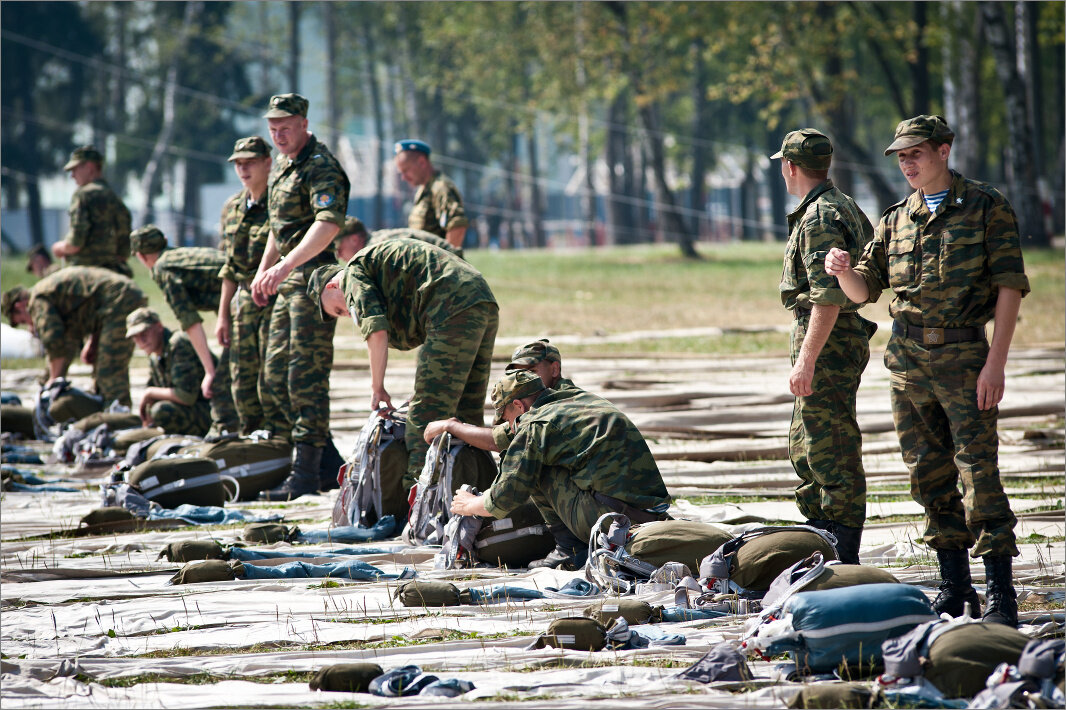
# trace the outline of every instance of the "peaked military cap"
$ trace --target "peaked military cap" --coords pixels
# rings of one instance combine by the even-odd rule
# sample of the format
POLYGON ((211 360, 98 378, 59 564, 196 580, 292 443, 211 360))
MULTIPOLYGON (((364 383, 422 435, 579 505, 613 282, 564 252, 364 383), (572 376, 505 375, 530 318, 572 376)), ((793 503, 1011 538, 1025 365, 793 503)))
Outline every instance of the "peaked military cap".
POLYGON ((505 371, 509 372, 515 369, 529 367, 546 360, 550 362, 561 362, 561 354, 557 347, 550 345, 548 339, 540 339, 530 343, 520 346, 513 352, 510 363, 506 366, 505 371))
POLYGON ((803 128, 789 133, 785 136, 780 150, 769 158, 773 159, 784 158, 796 165, 811 170, 827 170, 831 164, 833 148, 829 138, 819 131, 812 128, 803 128))
POLYGON ((507 373, 493 386, 492 399, 496 414, 494 426, 504 422, 503 411, 510 402, 544 391, 545 387, 540 377, 532 372, 524 370, 515 370, 507 373))
POLYGON ((13 316, 16 303, 24 299, 29 297, 29 290, 22 286, 16 286, 3 293, 0 299, 0 314, 8 320, 9 324, 14 325, 13 316))
POLYGON ((28 260, 27 262, 26 271, 29 272, 33 270, 33 264, 32 262, 35 257, 43 257, 51 264, 53 260, 51 255, 47 249, 42 245, 38 244, 32 247, 27 253, 28 260))
POLYGON ((322 309, 321 298, 326 286, 334 277, 338 273, 342 270, 342 266, 335 264, 328 264, 315 269, 308 281, 307 290, 307 294, 318 307, 319 315, 323 322, 328 322, 332 317, 322 309))
POLYGON ((307 98, 295 93, 289 93, 272 96, 269 103, 269 109, 263 118, 280 118, 297 115, 306 118, 309 104, 307 98))
POLYGON ((415 139, 403 139, 395 143, 394 150, 396 154, 406 151, 415 151, 423 153, 427 156, 431 154, 431 149, 429 145, 423 141, 415 139))
POLYGON ((139 253, 146 254, 154 254, 163 251, 167 245, 167 240, 161 230, 153 224, 149 224, 133 231, 130 235, 131 255, 135 255, 139 253))
POLYGON ((271 155, 270 149, 263 138, 259 136, 252 136, 238 139, 234 146, 232 155, 227 160, 231 162, 240 159, 245 159, 267 157, 271 155))
POLYGON ((893 143, 885 150, 886 157, 896 151, 915 146, 929 140, 934 140, 951 145, 955 136, 943 117, 936 115, 921 115, 902 121, 896 127, 893 143))
POLYGON ((157 312, 148 307, 140 307, 131 312, 126 319, 126 337, 130 338, 141 333, 156 324, 161 322, 160 318, 157 312))
POLYGON ((96 147, 92 145, 86 145, 74 149, 72 152, 68 161, 64 166, 63 170, 68 171, 72 169, 83 162, 90 161, 102 165, 103 161, 102 155, 96 147))

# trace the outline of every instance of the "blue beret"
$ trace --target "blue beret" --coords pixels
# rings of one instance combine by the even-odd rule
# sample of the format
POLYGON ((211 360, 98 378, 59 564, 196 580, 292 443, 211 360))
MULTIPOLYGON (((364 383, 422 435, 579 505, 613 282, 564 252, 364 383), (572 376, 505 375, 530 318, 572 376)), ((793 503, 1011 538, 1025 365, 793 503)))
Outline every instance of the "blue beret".
POLYGON ((394 150, 396 154, 406 151, 416 151, 421 152, 428 156, 431 152, 430 146, 423 141, 415 139, 403 139, 395 143, 394 150))

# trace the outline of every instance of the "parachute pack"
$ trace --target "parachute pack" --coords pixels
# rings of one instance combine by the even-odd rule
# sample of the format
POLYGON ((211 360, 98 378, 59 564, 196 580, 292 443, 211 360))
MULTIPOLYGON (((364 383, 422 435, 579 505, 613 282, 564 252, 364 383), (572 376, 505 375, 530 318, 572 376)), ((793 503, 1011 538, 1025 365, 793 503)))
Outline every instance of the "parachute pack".
POLYGON ((237 484, 236 500, 245 501, 255 500, 261 491, 280 485, 288 475, 291 469, 292 445, 285 440, 271 438, 268 432, 263 431, 244 437, 229 435, 215 441, 202 441, 182 447, 178 452, 183 455, 208 458, 215 461, 220 475, 232 478, 237 484))
POLYGON ((391 515, 398 521, 406 520, 408 512, 408 498, 402 480, 407 468, 408 454, 404 441, 406 426, 403 414, 395 411, 388 416, 374 410, 362 428, 350 460, 342 466, 339 473, 340 489, 333 512, 332 521, 334 525, 347 525, 370 527, 385 515, 391 515))

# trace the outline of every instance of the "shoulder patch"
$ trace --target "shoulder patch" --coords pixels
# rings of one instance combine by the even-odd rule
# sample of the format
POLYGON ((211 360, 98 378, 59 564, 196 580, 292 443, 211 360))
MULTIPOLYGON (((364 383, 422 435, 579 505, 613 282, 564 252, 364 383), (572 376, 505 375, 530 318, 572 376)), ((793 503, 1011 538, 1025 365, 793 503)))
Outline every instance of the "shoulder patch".
POLYGON ((314 201, 314 205, 316 208, 323 209, 329 207, 334 201, 334 197, 330 194, 324 193, 316 196, 314 201))

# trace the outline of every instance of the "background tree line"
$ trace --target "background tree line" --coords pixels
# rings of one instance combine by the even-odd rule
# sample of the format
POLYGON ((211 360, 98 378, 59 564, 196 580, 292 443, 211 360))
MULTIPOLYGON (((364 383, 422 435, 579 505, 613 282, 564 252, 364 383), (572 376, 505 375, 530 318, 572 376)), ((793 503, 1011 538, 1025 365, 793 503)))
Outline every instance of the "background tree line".
POLYGON ((788 130, 810 124, 830 133, 836 147, 832 176, 838 185, 882 210, 908 193, 893 161, 881 155, 901 117, 940 112, 959 135, 951 154, 954 168, 1002 188, 1017 210, 1026 244, 1041 245, 1063 230, 1064 156, 1064 4, 1060 2, 948 2, 663 3, 623 2, 410 3, 282 2, 25 2, 0 4, 3 207, 28 209, 33 242, 42 242, 40 179, 57 174, 72 146, 90 140, 108 151, 107 177, 124 194, 138 225, 170 213, 183 243, 211 243, 216 215, 202 213, 201 186, 222 181, 234 138, 266 131, 261 115, 267 96, 295 90, 312 97, 311 128, 331 146, 358 145, 346 162, 367 188, 354 209, 375 228, 402 221, 391 157, 393 139, 420 136, 433 145, 435 162, 461 184, 469 211, 506 245, 543 246, 565 234, 575 243, 603 244, 672 241, 691 257, 699 240, 781 238, 788 202, 775 164, 766 161, 788 130))

